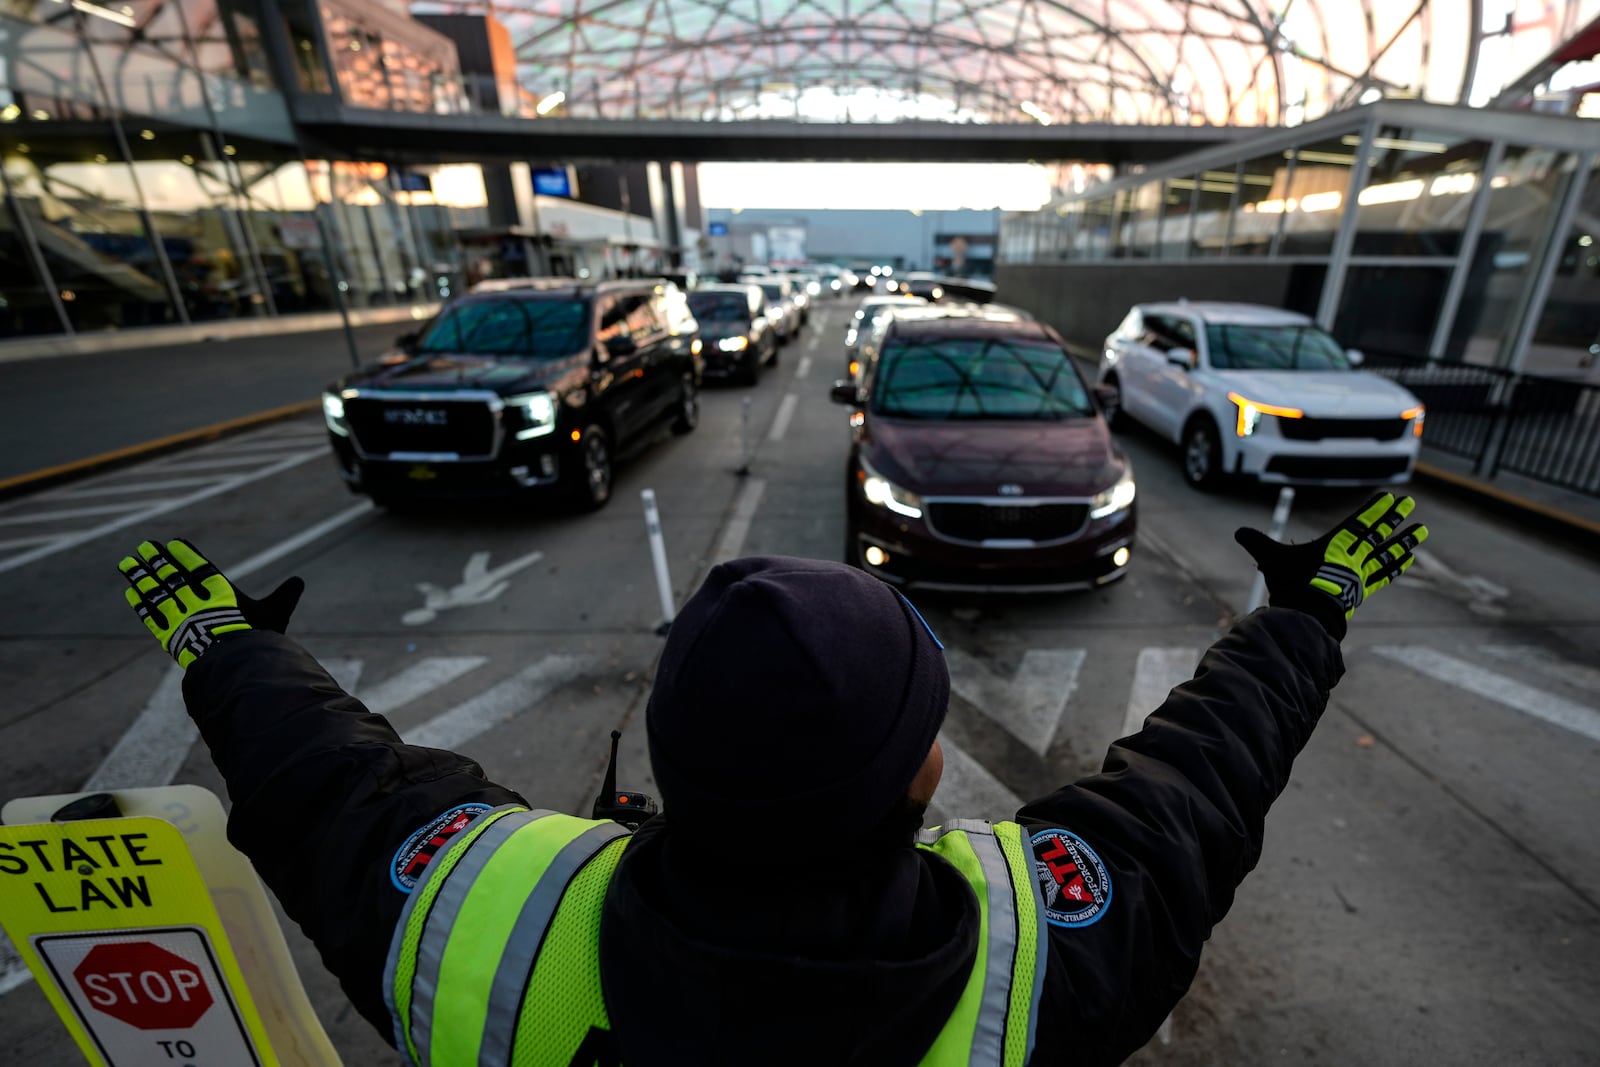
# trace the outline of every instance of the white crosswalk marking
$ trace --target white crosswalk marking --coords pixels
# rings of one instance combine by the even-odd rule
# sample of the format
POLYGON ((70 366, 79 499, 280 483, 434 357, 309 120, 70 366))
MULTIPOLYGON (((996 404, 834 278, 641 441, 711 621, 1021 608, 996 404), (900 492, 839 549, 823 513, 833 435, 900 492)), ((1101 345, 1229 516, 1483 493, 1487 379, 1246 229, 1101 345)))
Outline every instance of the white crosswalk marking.
POLYGON ((453 750, 492 728, 512 719, 545 698, 553 690, 577 677, 594 663, 594 657, 551 655, 404 734, 404 740, 409 744, 453 750))
POLYGON ((443 687, 486 662, 486 658, 479 656, 429 657, 407 667, 392 677, 360 694, 362 701, 370 711, 379 714, 387 714, 433 691, 443 687))
POLYGON ((1600 741, 1600 711, 1522 683, 1514 679, 1428 647, 1416 645, 1373 646, 1375 653, 1434 679, 1459 688, 1594 740, 1600 741))
POLYGON ((1480 651, 1506 662, 1521 665, 1573 688, 1587 692, 1600 693, 1600 669, 1568 661, 1558 657, 1541 647, 1525 645, 1480 645, 1480 651))
POLYGON ((944 770, 929 813, 930 824, 946 822, 953 818, 985 818, 995 821, 1012 819, 1022 804, 1020 798, 1001 782, 980 763, 946 736, 941 735, 940 741, 944 757, 944 770))
POLYGON ((949 647, 945 652, 953 690, 1041 756, 1047 752, 1067 704, 1076 689, 1080 671, 1086 656, 1085 649, 1030 649, 1025 652, 1014 676, 1006 679, 994 673, 985 663, 957 648, 949 647))
POLYGON ((1120 737, 1128 736, 1140 730, 1145 719, 1161 705, 1172 688, 1192 678, 1201 655, 1200 650, 1193 648, 1153 648, 1142 648, 1137 658, 1122 730, 1120 737))

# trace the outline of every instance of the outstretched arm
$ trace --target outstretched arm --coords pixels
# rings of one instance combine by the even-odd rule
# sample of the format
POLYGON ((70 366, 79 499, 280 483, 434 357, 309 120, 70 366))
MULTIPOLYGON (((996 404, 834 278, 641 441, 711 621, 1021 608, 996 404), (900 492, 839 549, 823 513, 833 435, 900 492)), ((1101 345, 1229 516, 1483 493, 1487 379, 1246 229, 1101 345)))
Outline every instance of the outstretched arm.
POLYGON ((1264 571, 1273 606, 1243 618, 1205 654, 1193 679, 1175 688, 1138 733, 1113 743, 1100 772, 1027 805, 1017 815, 1031 838, 1049 933, 1049 952, 1034 1063, 1118 1064, 1148 1040, 1191 985, 1205 940, 1230 909, 1236 889, 1260 858, 1267 811, 1287 784, 1293 761, 1308 740, 1344 670, 1339 642, 1357 606, 1404 571, 1428 532, 1418 525, 1395 533, 1412 509, 1412 501, 1381 494, 1321 538, 1302 546, 1281 545, 1252 530, 1235 535, 1264 571))
POLYGON ((227 786, 232 801, 228 835, 303 929, 358 1010, 391 1042, 394 1028, 384 1003, 382 977, 390 940, 414 880, 474 808, 526 803, 515 792, 488 782, 478 764, 454 753, 404 744, 387 721, 344 692, 311 655, 282 633, 300 589, 291 583, 260 602, 241 594, 189 545, 174 541, 161 548, 147 541, 121 565, 132 586, 128 602, 185 669, 184 700, 227 786))

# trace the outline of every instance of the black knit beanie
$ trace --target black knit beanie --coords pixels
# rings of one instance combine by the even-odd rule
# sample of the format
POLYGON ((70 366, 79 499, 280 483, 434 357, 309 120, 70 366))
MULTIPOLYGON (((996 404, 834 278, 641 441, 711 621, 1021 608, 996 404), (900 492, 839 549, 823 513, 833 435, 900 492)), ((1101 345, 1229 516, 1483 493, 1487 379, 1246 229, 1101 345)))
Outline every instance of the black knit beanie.
POLYGON ((885 583, 844 564, 784 557, 747 557, 717 566, 673 622, 647 709, 649 751, 664 810, 673 829, 698 836, 795 826, 837 835, 835 841, 861 838, 896 808, 925 760, 947 711, 950 680, 939 643, 910 603, 885 583))

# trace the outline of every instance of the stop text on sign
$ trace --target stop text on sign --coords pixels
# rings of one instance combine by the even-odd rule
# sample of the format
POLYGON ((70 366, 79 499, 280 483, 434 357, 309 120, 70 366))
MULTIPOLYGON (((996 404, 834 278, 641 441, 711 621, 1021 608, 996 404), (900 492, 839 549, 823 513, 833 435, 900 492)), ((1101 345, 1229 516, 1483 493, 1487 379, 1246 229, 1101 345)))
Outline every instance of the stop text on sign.
POLYGON ((215 1002, 199 970, 192 962, 150 941, 99 944, 92 948, 72 973, 92 1007, 137 1028, 169 1030, 192 1027, 215 1002))
POLYGON ((138 868, 161 866, 164 860, 147 855, 149 834, 141 832, 90 834, 78 839, 67 835, 55 840, 41 838, 12 842, 0 841, 0 875, 30 877, 33 889, 50 913, 122 909, 153 906, 150 890, 144 874, 135 873, 138 868), (55 876, 46 880, 39 875, 55 876))

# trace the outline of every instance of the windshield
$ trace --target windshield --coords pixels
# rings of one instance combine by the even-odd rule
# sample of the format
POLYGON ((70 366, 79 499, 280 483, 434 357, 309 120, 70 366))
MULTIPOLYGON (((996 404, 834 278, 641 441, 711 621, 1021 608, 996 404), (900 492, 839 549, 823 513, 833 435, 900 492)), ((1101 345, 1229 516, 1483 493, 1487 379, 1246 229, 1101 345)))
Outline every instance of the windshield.
POLYGON ((785 294, 782 283, 762 283, 760 286, 770 300, 777 301, 782 300, 785 294))
POLYGON ((872 402, 874 413, 892 417, 936 419, 990 419, 1051 420, 1092 415, 1094 409, 1081 380, 1063 350, 1046 340, 1001 336, 979 337, 927 337, 892 338, 881 354, 872 402))
POLYGON ((1206 330, 1210 362, 1213 369, 1318 370, 1348 370, 1351 366, 1344 352, 1332 337, 1317 327, 1306 325, 1273 326, 1208 324, 1206 330))
POLYGON ((749 299, 745 294, 736 292, 708 292, 702 291, 689 294, 689 304, 695 318, 716 321, 747 321, 750 317, 749 299))
POLYGON ((563 357, 585 349, 590 310, 586 300, 507 298, 468 300, 445 309, 420 340, 416 350, 419 355, 438 354, 490 355, 535 358, 563 357))

